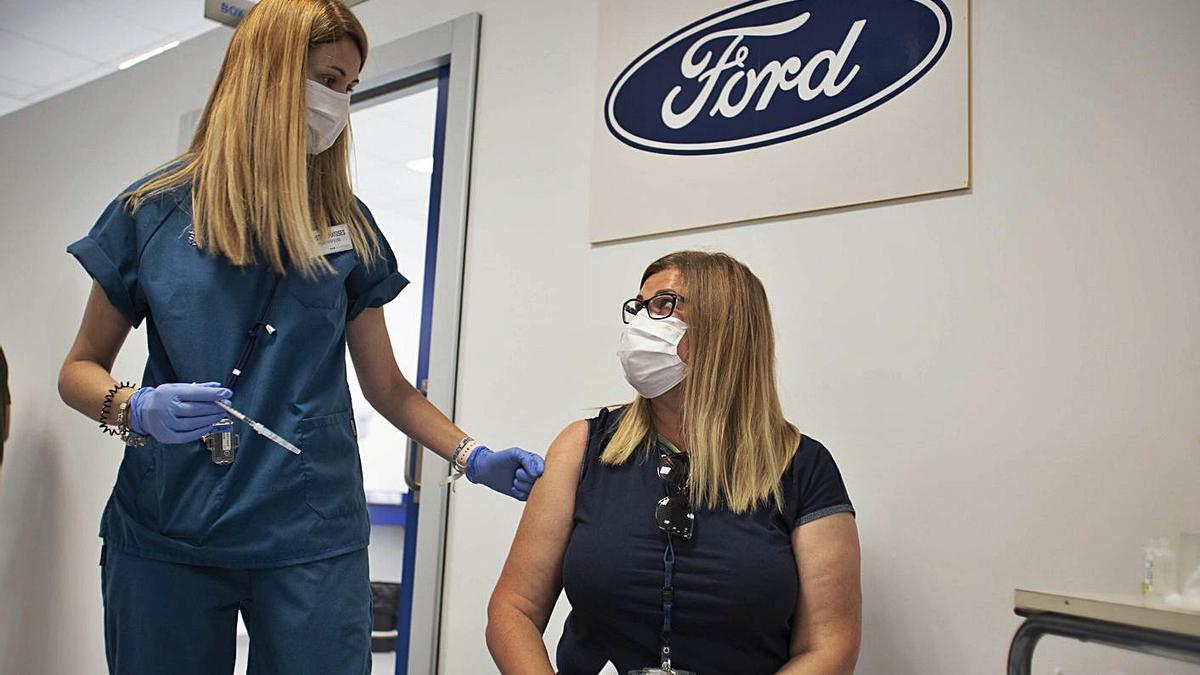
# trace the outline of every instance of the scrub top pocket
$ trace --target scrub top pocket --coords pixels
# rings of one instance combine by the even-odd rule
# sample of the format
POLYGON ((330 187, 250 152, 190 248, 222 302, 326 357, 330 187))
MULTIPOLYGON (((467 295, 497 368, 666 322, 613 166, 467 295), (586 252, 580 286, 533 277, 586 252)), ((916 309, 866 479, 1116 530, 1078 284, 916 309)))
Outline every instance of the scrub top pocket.
POLYGON ((323 518, 329 519, 343 517, 365 509, 365 495, 363 490, 361 465, 356 437, 352 427, 351 413, 347 411, 326 416, 305 418, 298 424, 298 444, 302 450, 300 455, 305 477, 305 499, 310 508, 323 518))
POLYGON ((154 474, 148 482, 149 494, 144 495, 160 533, 173 538, 195 541, 202 539, 223 508, 225 499, 224 483, 228 480, 229 469, 212 463, 211 456, 198 441, 186 444, 163 444, 149 438, 144 450, 149 450, 154 474))

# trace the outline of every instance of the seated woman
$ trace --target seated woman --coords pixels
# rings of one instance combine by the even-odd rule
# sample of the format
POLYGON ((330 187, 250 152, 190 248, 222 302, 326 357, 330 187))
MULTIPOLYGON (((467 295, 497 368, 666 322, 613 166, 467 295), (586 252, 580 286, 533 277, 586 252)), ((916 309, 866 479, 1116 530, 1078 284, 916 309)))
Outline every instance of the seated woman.
POLYGON ((550 446, 544 475, 532 493, 489 607, 487 644, 503 673, 553 673, 542 635, 562 588, 572 607, 556 654, 559 673, 593 675, 610 662, 620 671, 716 674, 794 673, 828 675, 854 672, 861 632, 859 546, 853 510, 835 461, 821 443, 803 435, 784 418, 776 390, 773 328, 763 284, 746 266, 727 255, 687 251, 668 255, 646 268, 638 296, 623 305, 624 330, 619 354, 628 380, 638 393, 632 404, 568 426, 550 446))

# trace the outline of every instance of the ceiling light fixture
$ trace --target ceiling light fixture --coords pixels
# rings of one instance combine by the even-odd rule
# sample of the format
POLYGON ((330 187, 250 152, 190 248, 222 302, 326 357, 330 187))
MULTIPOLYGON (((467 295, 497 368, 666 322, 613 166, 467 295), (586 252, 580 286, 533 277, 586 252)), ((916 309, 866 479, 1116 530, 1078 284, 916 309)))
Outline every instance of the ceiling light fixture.
POLYGON ((169 43, 122 62, 119 64, 118 69, 123 70, 167 51, 178 46, 181 42, 176 40, 169 43))

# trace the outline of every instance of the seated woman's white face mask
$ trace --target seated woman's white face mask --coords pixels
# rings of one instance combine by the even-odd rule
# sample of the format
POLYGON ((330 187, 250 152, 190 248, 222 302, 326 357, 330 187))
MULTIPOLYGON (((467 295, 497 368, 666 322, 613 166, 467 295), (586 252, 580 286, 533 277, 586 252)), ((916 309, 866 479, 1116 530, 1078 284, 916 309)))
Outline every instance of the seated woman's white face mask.
POLYGON ((661 319, 654 319, 644 310, 635 315, 622 331, 618 353, 627 381, 645 398, 651 399, 662 395, 681 383, 686 375, 686 366, 678 353, 678 348, 687 330, 686 323, 673 316, 661 319))

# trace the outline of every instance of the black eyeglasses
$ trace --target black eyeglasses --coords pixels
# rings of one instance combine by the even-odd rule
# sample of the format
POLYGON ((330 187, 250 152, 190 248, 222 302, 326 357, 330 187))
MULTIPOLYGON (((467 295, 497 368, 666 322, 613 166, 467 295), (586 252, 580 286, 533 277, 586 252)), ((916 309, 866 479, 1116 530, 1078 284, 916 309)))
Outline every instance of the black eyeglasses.
POLYGON ((655 516, 658 528, 669 535, 675 535, 686 541, 690 540, 694 529, 694 515, 687 489, 689 466, 688 454, 681 452, 660 452, 657 469, 658 477, 665 482, 667 495, 657 502, 655 516))
POLYGON ((630 323, 636 315, 644 308, 651 319, 660 320, 668 318, 672 316, 678 304, 685 301, 683 297, 671 291, 662 291, 645 300, 638 298, 629 299, 622 305, 622 319, 625 324, 630 323))

